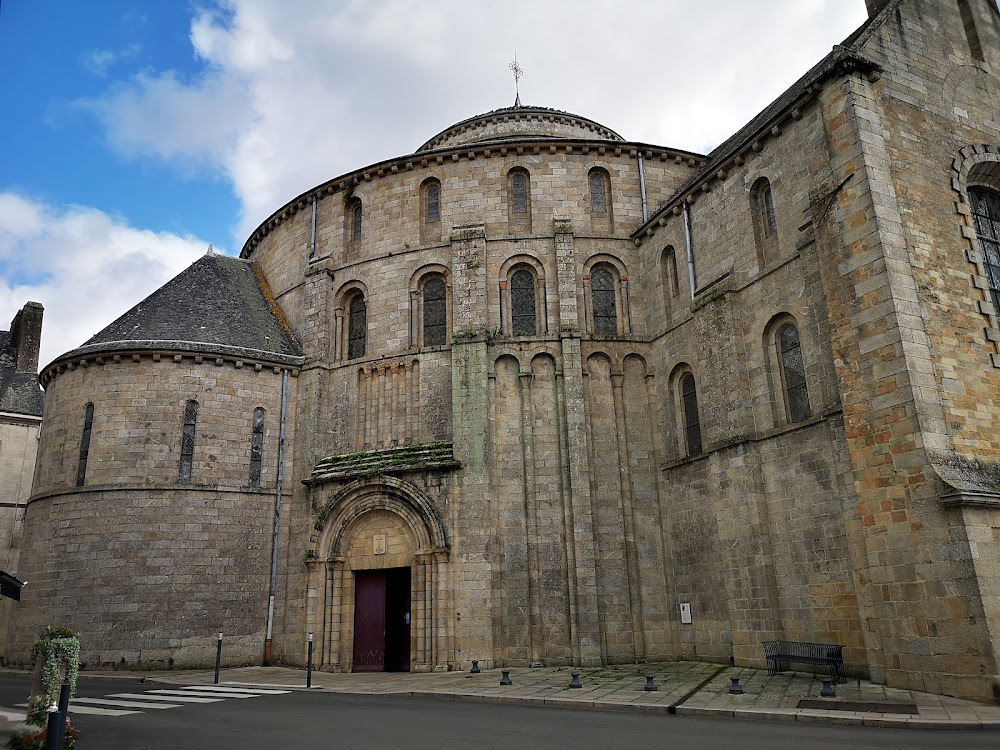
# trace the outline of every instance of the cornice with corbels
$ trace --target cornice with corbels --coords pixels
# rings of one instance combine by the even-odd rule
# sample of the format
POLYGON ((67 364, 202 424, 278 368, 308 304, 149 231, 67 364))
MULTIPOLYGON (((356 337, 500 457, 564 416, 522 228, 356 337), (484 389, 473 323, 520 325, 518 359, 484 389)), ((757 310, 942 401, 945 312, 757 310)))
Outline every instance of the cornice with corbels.
POLYGON ((39 382, 44 389, 59 375, 81 369, 126 363, 138 364, 144 361, 156 363, 192 364, 219 367, 229 366, 235 369, 250 369, 258 373, 269 369, 275 374, 280 374, 282 370, 288 370, 292 377, 297 377, 304 358, 287 358, 289 362, 280 364, 253 357, 248 349, 247 356, 209 352, 181 351, 170 348, 160 350, 121 351, 78 354, 71 352, 56 360, 46 367, 39 375, 39 382))

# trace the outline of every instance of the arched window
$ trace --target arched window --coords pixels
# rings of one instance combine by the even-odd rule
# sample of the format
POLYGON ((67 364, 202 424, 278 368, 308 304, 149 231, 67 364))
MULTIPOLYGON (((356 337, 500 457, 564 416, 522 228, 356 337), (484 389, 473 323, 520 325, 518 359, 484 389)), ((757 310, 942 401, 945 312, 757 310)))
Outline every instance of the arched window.
POLYGON ((670 299, 679 295, 679 285, 677 264, 675 251, 673 246, 667 245, 661 253, 660 271, 665 310, 670 311, 670 299))
POLYGON ((357 241, 361 239, 362 235, 363 209, 361 200, 357 198, 352 198, 347 205, 347 219, 349 227, 349 231, 348 236, 351 241, 357 241))
POLYGON ((260 487, 261 481, 265 410, 261 407, 257 407, 253 413, 250 452, 249 486, 254 487, 260 487))
POLYGON ((350 299, 348 311, 348 336, 347 359, 354 359, 364 356, 366 352, 366 345, 367 323, 366 306, 364 296, 357 294, 350 299))
POLYGON ((974 59, 981 61, 985 60, 981 42, 976 27, 973 12, 967 0, 958 0, 958 5, 966 36, 970 52, 974 59))
POLYGON ((983 267, 995 315, 1000 321, 1000 192, 984 187, 977 186, 969 188, 968 192, 976 230, 983 258, 983 267))
POLYGON ((434 181, 427 184, 425 192, 425 220, 429 223, 440 221, 440 184, 434 181))
POLYGON ((508 200, 508 216, 509 230, 514 233, 525 233, 531 231, 531 195, 530 176, 524 168, 516 167, 508 172, 507 196, 508 200))
POLYGON ((195 430, 199 404, 196 400, 188 400, 185 405, 183 420, 182 438, 180 450, 180 457, 178 479, 179 483, 186 483, 191 481, 195 438, 195 430))
POLYGON ((527 213, 527 195, 528 191, 527 182, 527 175, 521 172, 516 172, 511 175, 511 212, 515 214, 523 214, 527 213))
POLYGON ((696 455, 702 451, 702 442, 695 379, 692 373, 688 372, 683 375, 680 382, 680 391, 684 420, 684 428, 687 451, 687 455, 696 455))
POLYGON ((94 407, 93 403, 87 403, 85 409, 84 422, 83 426, 78 464, 78 469, 76 481, 76 486, 82 486, 85 484, 87 464, 88 462, 94 414, 94 407))
POLYGON ((447 324, 447 288, 444 280, 438 277, 432 277, 423 284, 423 342, 425 346, 441 346, 446 344, 448 339, 447 324))
POLYGON ((811 413, 799 332, 794 324, 785 324, 778 332, 778 348, 780 357, 782 381, 789 421, 794 424, 810 417, 811 413))
POLYGON ((590 184, 591 210, 596 213, 607 213, 608 185, 607 175, 601 170, 595 169, 590 172, 589 180, 590 184))
POLYGON ((751 201, 754 220, 755 239, 758 251, 758 258, 761 266, 773 259, 776 250, 777 234, 776 218, 772 190, 769 182, 766 177, 761 177, 756 180, 751 190, 751 201))
POLYGON ((537 334, 536 288, 534 275, 528 269, 522 268, 513 273, 510 280, 511 330, 513 336, 533 336, 537 334))
POLYGON ((441 182, 436 178, 431 177, 425 180, 420 187, 420 239, 423 244, 434 243, 441 241, 441 182))
POLYGON ((616 335, 618 331, 617 300, 615 277, 609 268, 602 266, 598 266, 591 271, 590 279, 594 332, 598 335, 616 335))

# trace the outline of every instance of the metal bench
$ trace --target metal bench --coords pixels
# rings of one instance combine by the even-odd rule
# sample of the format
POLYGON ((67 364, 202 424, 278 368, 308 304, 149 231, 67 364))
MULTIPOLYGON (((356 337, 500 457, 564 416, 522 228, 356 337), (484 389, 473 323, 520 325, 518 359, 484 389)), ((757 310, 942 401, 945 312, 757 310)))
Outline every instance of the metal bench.
POLYGON ((763 644, 769 675, 774 675, 783 671, 781 663, 786 662, 829 666, 831 670, 831 678, 836 682, 840 681, 841 670, 843 666, 842 645, 789 641, 764 641, 763 644))

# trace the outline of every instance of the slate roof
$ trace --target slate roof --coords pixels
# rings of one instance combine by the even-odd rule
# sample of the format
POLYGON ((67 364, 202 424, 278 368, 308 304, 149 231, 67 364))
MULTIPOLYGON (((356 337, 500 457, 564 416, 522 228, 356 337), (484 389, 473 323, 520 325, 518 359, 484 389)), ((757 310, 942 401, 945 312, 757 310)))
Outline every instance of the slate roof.
POLYGON ((209 252, 145 299, 75 350, 60 357, 120 349, 174 349, 251 356, 271 361, 302 364, 302 347, 293 335, 265 280, 254 263, 226 255, 209 252))
POLYGON ((16 372, 16 353, 11 341, 11 333, 7 331, 0 331, 0 411, 41 417, 43 410, 43 395, 36 373, 16 372))

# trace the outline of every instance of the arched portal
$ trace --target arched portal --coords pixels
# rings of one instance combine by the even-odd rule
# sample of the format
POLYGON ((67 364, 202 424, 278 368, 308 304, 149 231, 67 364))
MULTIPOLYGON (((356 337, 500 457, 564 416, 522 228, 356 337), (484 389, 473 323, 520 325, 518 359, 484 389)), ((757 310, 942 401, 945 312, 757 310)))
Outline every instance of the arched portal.
POLYGON ((311 560, 307 601, 309 629, 319 634, 319 663, 322 668, 334 671, 428 671, 447 668, 447 634, 443 614, 447 607, 446 569, 448 562, 448 546, 444 529, 433 503, 414 485, 393 477, 362 478, 340 488, 316 488, 320 533, 316 557, 311 560))

